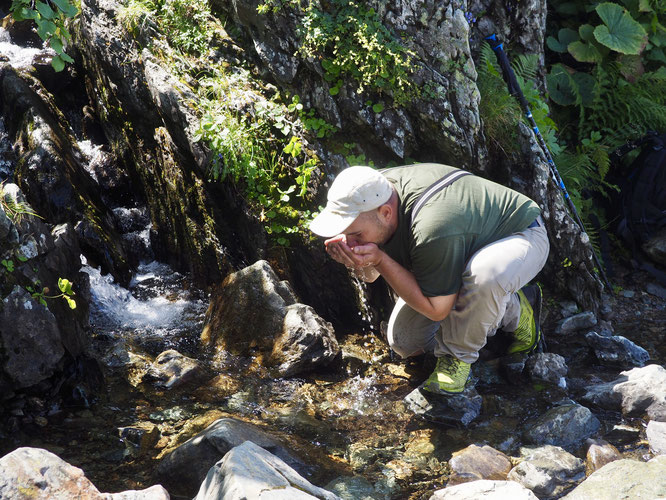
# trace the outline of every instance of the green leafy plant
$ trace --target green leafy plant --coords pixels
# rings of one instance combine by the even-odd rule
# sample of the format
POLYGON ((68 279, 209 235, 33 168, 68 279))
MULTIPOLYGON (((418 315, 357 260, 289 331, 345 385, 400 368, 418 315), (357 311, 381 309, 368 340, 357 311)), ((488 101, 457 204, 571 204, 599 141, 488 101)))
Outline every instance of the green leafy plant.
MULTIPOLYGON (((31 286, 27 286, 26 289, 31 295, 36 300, 42 305, 47 306, 47 302, 46 299, 54 299, 63 298, 71 309, 76 309, 76 301, 72 298, 75 294, 72 287, 72 283, 68 280, 63 278, 58 278, 58 287, 61 293, 56 295, 46 295, 51 292, 48 287, 43 287, 40 292, 31 286)), ((38 282, 35 286, 36 287, 40 286, 38 282)))
POLYGON ((13 260, 9 259, 4 259, 0 261, 0 263, 9 273, 13 272, 15 268, 13 260))
POLYGON ((27 203, 19 201, 12 195, 6 192, 4 186, 4 182, 0 182, 0 207, 11 221, 15 224, 20 224, 24 217, 28 215, 42 218, 33 211, 33 210, 27 203))
POLYGON ((56 53, 51 62, 53 68, 58 72, 62 71, 67 63, 74 63, 73 59, 64 50, 71 41, 71 36, 66 26, 67 22, 78 15, 79 10, 74 3, 69 0, 13 0, 10 10, 16 21, 32 20, 37 25, 37 32, 41 39, 48 43, 56 53))
MULTIPOLYGON (((319 61, 325 73, 325 80, 330 83, 329 93, 334 96, 340 92, 345 77, 356 81, 358 94, 368 90, 377 94, 391 96, 396 105, 404 105, 420 95, 420 90, 412 80, 414 54, 405 47, 382 22, 376 11, 362 2, 351 0, 334 0, 324 3, 309 2, 305 8, 296 0, 268 0, 258 6, 258 11, 265 14, 289 7, 301 16, 298 31, 301 44, 297 53, 305 58, 313 58, 319 61)), ((377 104, 374 108, 375 112, 381 112, 384 104, 377 104)))

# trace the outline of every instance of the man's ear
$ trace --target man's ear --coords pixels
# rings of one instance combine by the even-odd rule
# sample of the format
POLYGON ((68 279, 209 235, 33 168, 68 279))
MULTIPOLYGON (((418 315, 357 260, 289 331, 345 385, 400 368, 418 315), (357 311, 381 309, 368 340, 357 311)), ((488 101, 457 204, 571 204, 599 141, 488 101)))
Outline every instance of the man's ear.
POLYGON ((389 203, 386 203, 378 207, 378 215, 383 222, 386 223, 390 222, 392 215, 393 209, 389 203))

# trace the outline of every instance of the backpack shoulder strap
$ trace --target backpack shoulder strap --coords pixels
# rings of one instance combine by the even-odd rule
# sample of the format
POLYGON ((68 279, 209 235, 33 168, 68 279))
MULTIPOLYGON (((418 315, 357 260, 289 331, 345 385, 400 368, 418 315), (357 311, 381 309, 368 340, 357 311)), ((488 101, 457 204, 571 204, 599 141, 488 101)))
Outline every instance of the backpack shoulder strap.
POLYGON ((460 178, 467 175, 472 175, 471 172, 459 169, 457 169, 438 180, 429 186, 418 198, 412 210, 411 221, 412 226, 418 213, 425 204, 436 194, 460 178))

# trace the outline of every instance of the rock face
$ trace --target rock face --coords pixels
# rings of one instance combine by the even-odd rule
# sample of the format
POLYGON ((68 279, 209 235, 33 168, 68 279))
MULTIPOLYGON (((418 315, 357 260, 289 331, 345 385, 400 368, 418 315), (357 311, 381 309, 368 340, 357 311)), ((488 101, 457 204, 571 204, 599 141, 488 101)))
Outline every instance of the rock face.
POLYGON ((297 299, 287 282, 280 281, 266 260, 257 263, 229 276, 219 288, 211 299, 202 336, 203 343, 212 344, 235 355, 247 356, 257 351, 267 366, 274 366, 281 376, 293 375, 330 362, 340 351, 331 325, 320 318, 311 307, 297 303, 297 299))
POLYGON ((291 467, 303 471, 307 468, 300 460, 295 457, 274 438, 257 427, 235 419, 225 418, 218 420, 163 458, 157 469, 157 475, 162 483, 174 494, 191 497, 196 494, 209 469, 233 448, 249 441, 277 456, 291 467))
POLYGON ((658 498, 666 496, 666 456, 660 456, 646 463, 628 459, 617 460, 606 465, 595 472, 571 492, 562 498, 568 500, 605 500, 619 498, 658 498))
POLYGON ((56 498, 84 498, 90 500, 169 500, 169 494, 160 486, 156 486, 140 491, 127 491, 120 493, 100 493, 97 489, 85 476, 82 470, 67 463, 52 453, 42 449, 32 448, 19 448, 0 459, 0 498, 8 500, 19 500, 27 498, 39 500, 50 500, 56 498))
POLYGON ((337 495, 311 484, 279 458, 249 440, 230 450, 224 457, 210 469, 197 495, 195 500, 240 500, 252 498, 293 499, 305 500, 310 499, 333 500, 340 499, 337 495))

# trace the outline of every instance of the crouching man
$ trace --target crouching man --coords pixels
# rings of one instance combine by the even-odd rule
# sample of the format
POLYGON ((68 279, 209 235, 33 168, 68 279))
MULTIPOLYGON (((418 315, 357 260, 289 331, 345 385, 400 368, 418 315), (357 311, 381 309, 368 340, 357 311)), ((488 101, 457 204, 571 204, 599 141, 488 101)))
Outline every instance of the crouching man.
POLYGON ((359 277, 370 282, 382 276, 399 297, 389 320, 387 336, 391 348, 404 358, 432 351, 437 358, 436 368, 423 385, 423 389, 436 393, 458 393, 463 391, 473 362, 477 361, 479 351, 498 328, 513 335, 509 353, 532 352, 540 340, 539 318, 541 307, 541 290, 537 285, 525 286, 544 267, 549 251, 548 239, 538 204, 520 193, 462 170, 439 164, 417 164, 378 171, 369 167, 357 166, 345 169, 335 179, 329 191, 327 206, 310 224, 311 231, 326 238, 326 250, 334 260, 354 270, 359 277))

